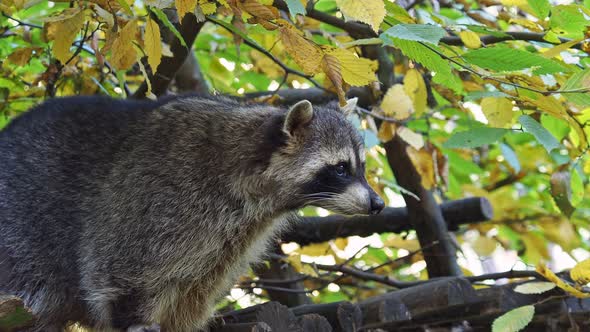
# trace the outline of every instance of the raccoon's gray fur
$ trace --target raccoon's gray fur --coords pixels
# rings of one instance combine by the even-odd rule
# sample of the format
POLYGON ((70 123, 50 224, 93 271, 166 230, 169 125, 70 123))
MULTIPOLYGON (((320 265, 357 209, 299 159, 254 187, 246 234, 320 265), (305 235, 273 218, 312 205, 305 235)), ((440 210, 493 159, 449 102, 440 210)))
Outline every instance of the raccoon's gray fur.
POLYGON ((58 331, 74 320, 100 330, 124 329, 133 324, 160 324, 164 331, 193 331, 205 326, 216 301, 227 292, 238 275, 260 256, 267 242, 286 224, 284 220, 292 211, 309 204, 348 214, 379 213, 384 203, 369 187, 364 177, 364 155, 361 137, 339 110, 312 106, 308 101, 301 101, 288 110, 264 105, 247 106, 225 98, 180 98, 157 102, 123 101, 100 97, 71 97, 50 100, 13 120, 0 134, 0 290, 21 296, 38 317, 34 331, 58 331))

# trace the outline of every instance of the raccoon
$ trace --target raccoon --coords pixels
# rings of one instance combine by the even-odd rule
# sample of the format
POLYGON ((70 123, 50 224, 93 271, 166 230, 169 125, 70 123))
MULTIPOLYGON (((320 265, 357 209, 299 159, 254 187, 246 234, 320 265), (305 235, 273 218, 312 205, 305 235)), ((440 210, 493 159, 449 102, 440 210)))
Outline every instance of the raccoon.
POLYGON ((384 202, 369 186, 364 176, 365 162, 362 138, 337 107, 315 106, 304 99, 287 109, 265 105, 246 105, 227 98, 180 97, 162 101, 141 101, 117 100, 106 97, 67 97, 49 100, 16 118, 0 132, 0 290, 21 296, 38 319, 31 331, 60 331, 73 321, 100 330, 124 330, 135 324, 159 324, 164 331, 197 331, 207 325, 216 301, 225 295, 240 274, 262 255, 267 244, 287 225, 294 211, 309 204, 345 214, 377 214, 384 208, 384 202))

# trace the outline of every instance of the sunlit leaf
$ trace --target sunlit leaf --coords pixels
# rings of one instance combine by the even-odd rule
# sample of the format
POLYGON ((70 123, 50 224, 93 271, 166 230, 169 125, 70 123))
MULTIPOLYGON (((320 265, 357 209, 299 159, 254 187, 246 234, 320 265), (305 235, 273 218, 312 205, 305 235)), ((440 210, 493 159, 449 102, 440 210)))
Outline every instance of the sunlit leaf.
POLYGON ((383 0, 367 0, 363 1, 351 0, 336 0, 337 5, 343 14, 347 17, 370 25, 373 30, 377 32, 386 14, 385 7, 383 0))
POLYGON ((514 289, 515 292, 523 294, 540 294, 548 291, 556 287, 555 283, 550 282, 538 281, 534 281, 518 285, 514 289))
POLYGON ((85 17, 85 13, 79 7, 65 9, 59 16, 54 17, 49 21, 48 34, 54 40, 52 49, 55 56, 62 64, 66 63, 72 55, 70 49, 76 36, 80 31, 84 25, 85 17))
POLYGON ((404 86, 400 84, 396 84, 389 88, 384 97, 381 103, 380 107, 383 111, 386 116, 400 120, 404 120, 411 116, 414 111, 413 104, 411 99, 404 90, 404 86))
POLYGON ((475 32, 467 30, 459 32, 459 36, 462 41, 466 47, 474 49, 481 47, 481 41, 479 37, 475 32))
POLYGON ((403 85, 405 93, 412 99, 414 113, 417 118, 426 112, 427 104, 427 88, 421 73, 415 69, 411 69, 406 72, 404 79, 404 85, 403 85))
POLYGON ((144 50, 147 56, 149 65, 154 73, 157 69, 161 61, 162 53, 162 45, 161 40, 160 29, 157 23, 151 19, 148 18, 146 23, 144 39, 145 50, 144 50))
MULTIPOLYGON (((375 71, 377 68, 377 61, 359 57, 351 51, 339 48, 326 50, 326 53, 337 58, 341 66, 342 79, 351 86, 364 86, 376 80, 375 71)), ((310 57, 309 53, 306 57, 310 57)))
POLYGON ((488 120, 489 125, 493 127, 504 127, 509 124, 512 119, 513 115, 513 108, 512 101, 506 98, 484 97, 481 102, 482 111, 485 115, 488 120))
POLYGON ((570 277, 576 282, 581 285, 586 285, 584 284, 590 283, 590 259, 586 259, 586 260, 580 262, 570 270, 570 277))
POLYGON ((523 329, 531 322, 535 312, 535 309, 533 305, 528 305, 526 306, 522 306, 507 312, 501 316, 495 319, 492 326, 492 332, 517 332, 523 329))
POLYGON ((569 284, 560 278, 543 264, 537 264, 536 271, 548 280, 556 284, 560 288, 570 294, 578 298, 590 298, 590 293, 583 292, 569 284))

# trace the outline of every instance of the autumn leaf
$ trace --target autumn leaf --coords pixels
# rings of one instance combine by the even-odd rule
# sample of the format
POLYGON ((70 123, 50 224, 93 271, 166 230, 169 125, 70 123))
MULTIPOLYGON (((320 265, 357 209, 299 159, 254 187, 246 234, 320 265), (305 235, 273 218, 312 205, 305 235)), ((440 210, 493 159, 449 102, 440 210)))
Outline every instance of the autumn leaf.
POLYGON ((160 29, 158 25, 155 21, 150 18, 148 18, 145 29, 144 42, 145 52, 147 56, 149 65, 154 73, 156 72, 159 65, 161 61, 162 53, 162 47, 160 29))
POLYGON ((286 50, 293 59, 302 69, 307 74, 312 75, 318 72, 322 63, 323 56, 323 52, 318 46, 304 38, 302 32, 289 23, 284 23, 279 29, 279 37, 286 50))
POLYGON ((112 52, 111 57, 111 65, 118 70, 125 70, 131 67, 136 62, 136 53, 132 42, 136 37, 137 25, 136 27, 137 20, 130 20, 118 33, 114 40, 111 48, 112 52))
POLYGON ((206 0, 199 0, 198 3, 199 7, 203 13, 205 15, 209 15, 214 14, 217 10, 217 5, 214 3, 210 2, 206 0))
POLYGON ((433 189, 436 185, 436 178, 434 160, 432 155, 427 149, 423 148, 418 150, 411 146, 408 146, 406 149, 408 155, 417 172, 418 172, 421 178, 421 183, 424 188, 428 190, 433 189))
POLYGON ((336 0, 337 6, 346 17, 365 23, 369 24, 375 32, 378 32, 380 26, 384 19, 386 14, 385 7, 383 0, 367 0, 363 1, 353 0, 336 0))
POLYGON ((397 135, 400 137, 407 143, 414 148, 418 150, 422 148, 425 144, 423 136, 419 134, 404 126, 403 126, 397 129, 397 135))
POLYGON ((380 107, 383 112, 385 116, 393 118, 399 120, 404 120, 410 117, 413 112, 414 112, 413 103, 410 97, 406 93, 404 87, 400 84, 396 84, 389 88, 384 97, 381 103, 380 107))
POLYGON ((548 268, 543 264, 537 264, 536 271, 548 280, 556 284, 560 288, 570 294, 578 298, 590 298, 590 293, 583 292, 578 289, 567 283, 556 275, 548 268))
POLYGON ((404 91, 412 100, 414 112, 417 117, 421 115, 426 111, 427 103, 427 92, 426 85, 423 78, 421 73, 415 69, 411 69, 406 72, 404 79, 404 91))
POLYGON ((580 262, 570 270, 570 277, 577 283, 581 285, 586 285, 584 284, 590 283, 590 259, 586 259, 586 260, 580 262))
POLYGON ((481 41, 477 33, 476 33, 472 31, 467 30, 459 32, 459 36, 464 45, 468 48, 472 48, 473 49, 481 47, 481 41))
POLYGON ((340 61, 342 76, 344 81, 352 86, 364 86, 376 80, 375 73, 374 73, 377 69, 377 62, 375 61, 359 57, 354 53, 345 49, 334 48, 326 50, 326 53, 335 57, 340 61))
POLYGON ((48 33, 49 40, 53 40, 53 45, 52 50, 55 57, 64 65, 70 58, 72 54, 70 50, 76 36, 80 31, 84 25, 85 17, 85 12, 79 7, 66 9, 57 16, 45 21, 49 22, 48 33))
POLYGON ((482 99, 481 103, 482 111, 485 115, 488 120, 489 126, 501 128, 509 125, 513 117, 513 112, 512 110, 513 106, 511 100, 505 98, 487 97, 482 99))
POLYGON ((343 88, 343 83, 341 70, 341 66, 339 60, 334 56, 329 54, 325 54, 322 60, 322 68, 323 72, 327 75, 335 89, 341 106, 346 103, 345 92, 343 88))
POLYGON ((197 0, 175 0, 175 4, 179 18, 179 22, 182 22, 183 17, 188 13, 192 13, 195 9, 197 4, 197 0))

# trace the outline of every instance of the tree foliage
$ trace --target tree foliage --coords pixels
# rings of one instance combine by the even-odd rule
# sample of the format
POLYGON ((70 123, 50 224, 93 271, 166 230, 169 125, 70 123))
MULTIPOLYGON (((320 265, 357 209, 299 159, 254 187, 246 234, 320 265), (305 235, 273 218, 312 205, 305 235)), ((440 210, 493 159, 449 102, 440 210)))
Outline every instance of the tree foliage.
MULTIPOLYGON (((571 272, 573 283, 559 278, 541 263, 547 262, 563 269, 589 257, 590 217, 589 175, 590 87, 589 1, 557 5, 549 0, 469 0, 454 2, 407 1, 297 0, 147 0, 143 1, 115 0, 64 1, 10 0, 1 2, 0 31, 0 125, 47 97, 83 94, 104 94, 126 99, 145 81, 149 98, 157 97, 150 89, 165 59, 177 56, 170 48, 173 42, 190 48, 192 41, 185 40, 181 32, 187 15, 195 15, 198 22, 207 22, 198 34, 192 53, 199 62, 203 82, 211 91, 280 104, 290 91, 301 88, 336 96, 343 106, 348 98, 361 90, 363 103, 352 120, 362 129, 368 149, 368 180, 390 205, 400 205, 403 189, 397 185, 382 144, 397 136, 408 144, 407 152, 421 177, 422 185, 441 200, 480 196, 491 200, 495 215, 492 221, 463 228, 454 234, 462 251, 459 260, 465 273, 496 272, 481 266, 475 257, 490 259, 499 269, 508 268, 501 261, 507 259, 521 269, 533 268, 565 291, 577 296, 588 296, 583 286, 590 278, 587 260, 571 272)), ((350 238, 302 247, 292 244, 283 245, 289 263, 309 277, 304 281, 314 301, 358 300, 387 291, 376 281, 366 281, 366 287, 356 287, 341 277, 328 284, 322 280, 335 274, 310 263, 348 264, 403 281, 425 278, 424 261, 415 232, 384 234, 363 240, 350 238)), ((494 330, 511 331, 524 324, 524 317, 517 323, 506 318, 494 325, 494 330)), ((520 316, 520 310, 532 317, 535 308, 523 307, 504 317, 520 316)), ((309 207, 302 212, 308 216, 327 212, 309 207)), ((178 84, 171 84, 170 92, 182 92, 178 84)))

